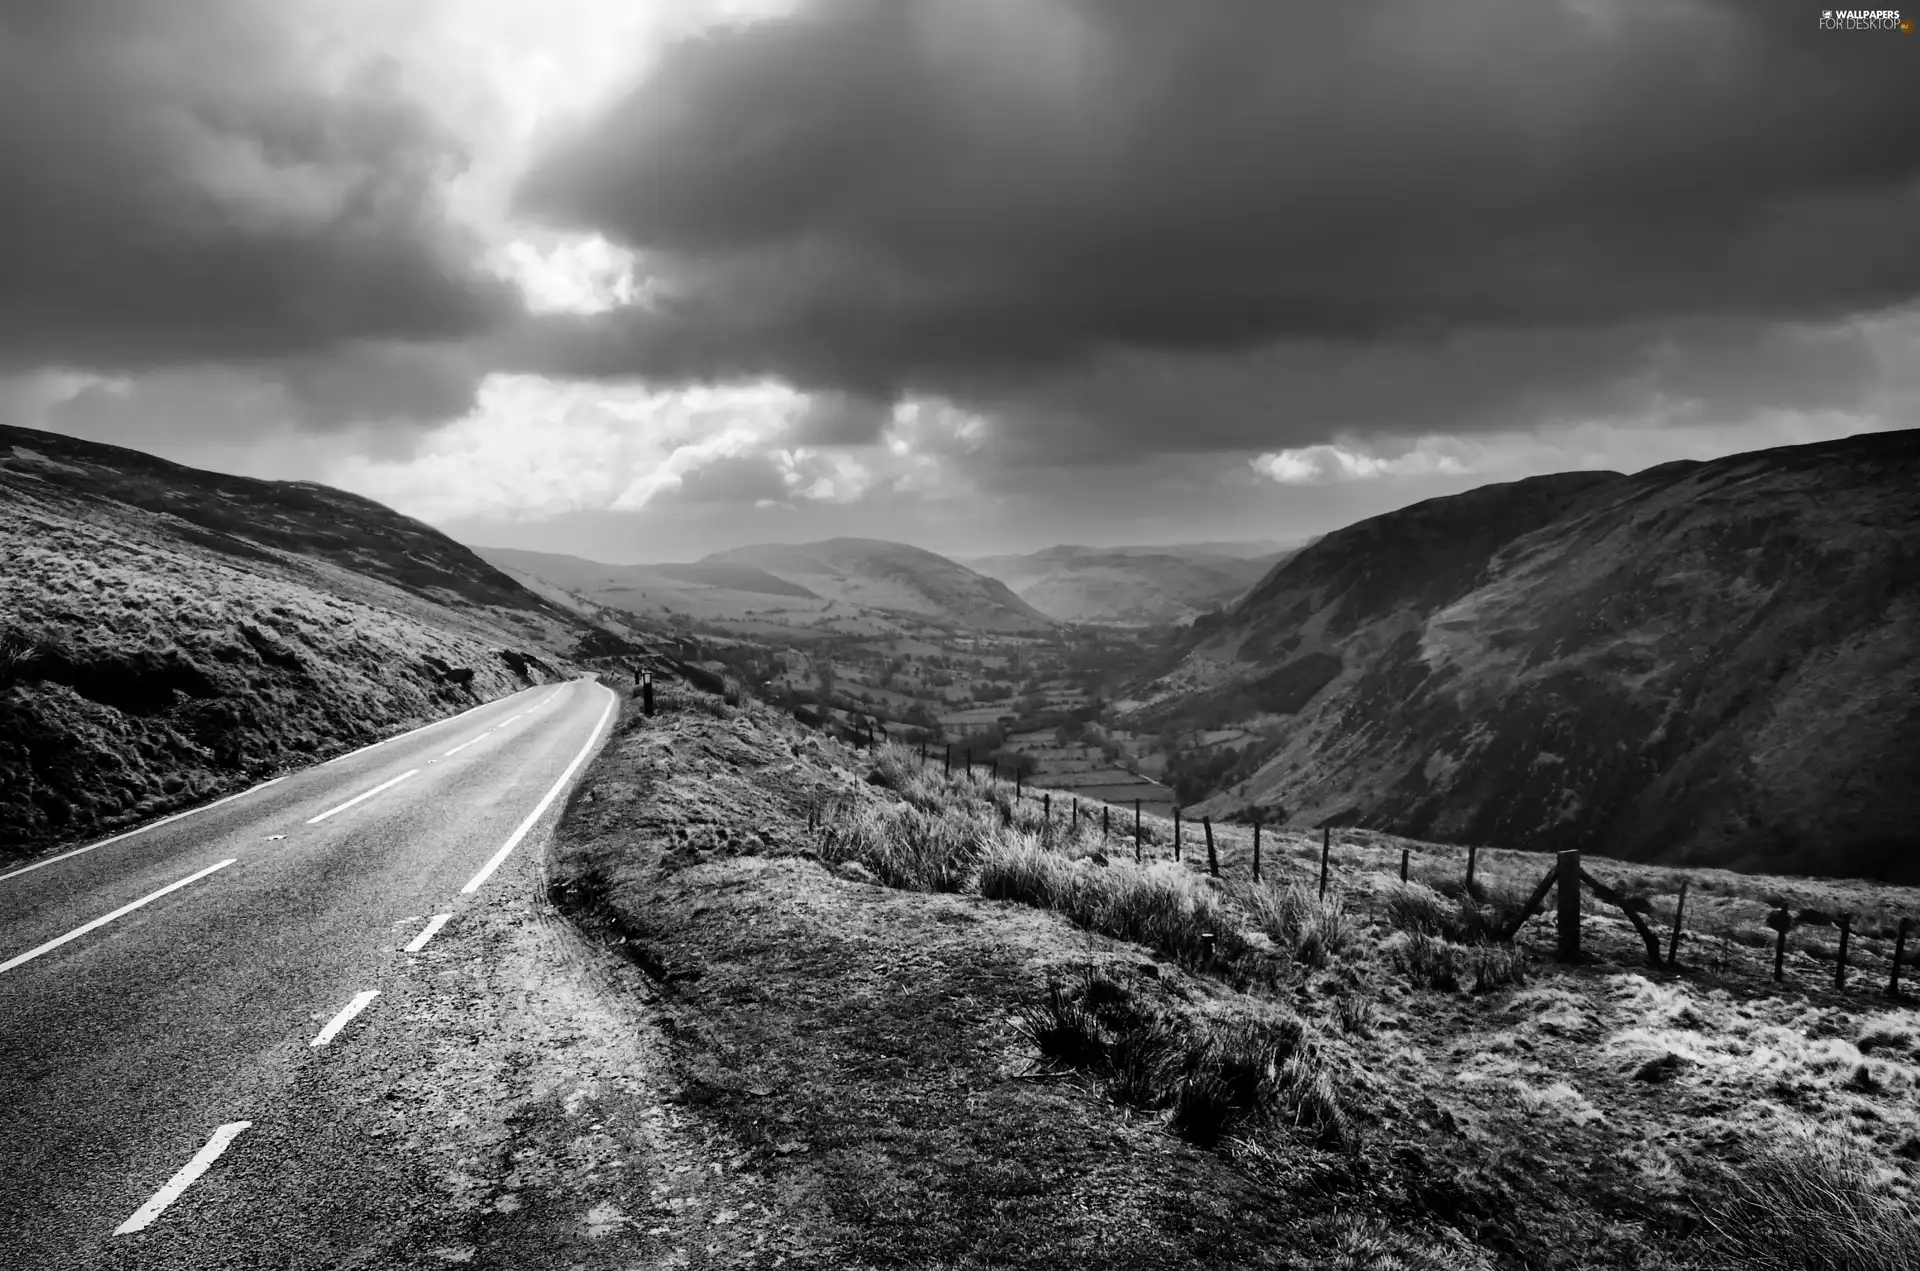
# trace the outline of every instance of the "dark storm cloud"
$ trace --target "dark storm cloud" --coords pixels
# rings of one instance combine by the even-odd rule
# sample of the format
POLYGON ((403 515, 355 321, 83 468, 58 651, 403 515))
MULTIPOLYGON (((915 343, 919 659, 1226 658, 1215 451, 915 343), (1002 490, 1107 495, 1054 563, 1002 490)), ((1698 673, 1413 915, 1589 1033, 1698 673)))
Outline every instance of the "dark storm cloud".
POLYGON ((813 394, 791 427, 782 437, 784 443, 794 446, 854 446, 875 444, 891 419, 890 404, 859 396, 828 390, 813 394))
MULTIPOLYGON (((521 188, 521 206, 554 222, 598 229, 639 249, 660 284, 650 308, 542 324, 516 356, 573 373, 702 379, 764 374, 876 396, 927 389, 1071 416, 1106 407, 1158 429, 1163 444, 1226 443, 1207 413, 1175 438, 1143 399, 1178 396, 1185 382, 1216 390, 1221 420, 1266 413, 1265 433, 1395 419, 1424 408, 1431 376, 1462 415, 1547 401, 1631 400, 1664 375, 1707 397, 1747 390, 1702 368, 1751 362, 1728 351, 1767 347, 1770 324, 1832 322, 1920 297, 1920 37, 1818 30, 1818 10, 1776 0, 1473 0, 1459 4, 1116 0, 819 0, 787 18, 724 28, 683 46, 595 124, 547 156, 521 188), (1515 364, 1532 339, 1546 363, 1515 364), (1358 382, 1384 366, 1396 383, 1358 382), (1685 369, 1693 338, 1707 356, 1685 369)), ((1852 355, 1831 349, 1806 354, 1829 369, 1852 355)))
POLYGON ((243 0, 13 0, 0 12, 0 369, 58 365, 122 372, 193 363, 269 362, 316 387, 329 377, 365 397, 383 383, 400 394, 380 410, 401 415, 430 400, 444 406, 470 395, 442 363, 364 352, 371 342, 454 340, 481 331, 513 311, 509 290, 474 271, 474 247, 441 215, 440 190, 465 161, 460 150, 379 65, 336 69, 289 8, 243 0), (329 369, 301 361, 338 352, 347 364, 329 369), (353 367, 372 368, 372 379, 352 386, 353 367))

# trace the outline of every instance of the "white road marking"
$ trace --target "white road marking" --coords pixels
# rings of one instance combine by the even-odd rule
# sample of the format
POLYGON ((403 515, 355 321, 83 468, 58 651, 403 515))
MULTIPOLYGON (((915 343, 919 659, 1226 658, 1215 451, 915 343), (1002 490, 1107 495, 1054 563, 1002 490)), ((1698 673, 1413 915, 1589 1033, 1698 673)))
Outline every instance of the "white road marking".
POLYGON ((356 995, 322 1030, 310 1043, 310 1047, 318 1048, 326 1045, 380 993, 376 990, 367 990, 356 995))
POLYGON ((434 915, 423 930, 403 948, 405 952, 414 953, 420 952, 450 918, 452 914, 443 913, 434 915))
POLYGON ((156 1219, 176 1199, 203 1174, 241 1132, 250 1127, 251 1122, 241 1121, 220 1126, 200 1151, 139 1209, 114 1231, 115 1236, 130 1234, 142 1230, 156 1219))
POLYGON ((286 779, 284 774, 245 790, 210 803, 182 811, 141 827, 0 875, 1 882, 71 857, 91 851, 161 827, 188 816, 214 809, 286 779))
POLYGON ((462 889, 462 894, 470 894, 476 891, 505 860, 554 800, 594 747, 601 731, 618 700, 618 696, 609 688, 607 704, 584 745, 553 785, 502 847, 462 889))
POLYGON ((412 769, 339 805, 308 820, 306 824, 313 825, 379 794, 418 773, 420 769, 412 769))
POLYGON ((324 762, 321 766, 326 766, 343 761, 378 747, 463 718, 468 715, 510 699, 503 698, 490 702, 484 703, 454 715, 418 727, 335 757, 324 762))
POLYGON ((486 738, 485 737, 534 712, 553 700, 557 692, 529 709, 510 717, 491 728, 443 753, 442 758, 450 757, 486 738))
POLYGON ((4 973, 105 925, 157 899, 234 863, 237 857, 220 862, 173 883, 84 925, 0 964, 0 973, 4 973))

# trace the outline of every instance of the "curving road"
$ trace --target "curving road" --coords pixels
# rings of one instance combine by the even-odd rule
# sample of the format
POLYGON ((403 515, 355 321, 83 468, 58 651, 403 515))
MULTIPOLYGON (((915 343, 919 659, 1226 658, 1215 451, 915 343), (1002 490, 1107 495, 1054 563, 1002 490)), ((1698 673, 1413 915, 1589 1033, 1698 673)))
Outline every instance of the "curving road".
POLYGON ((0 868, 0 1264, 17 1271, 72 1267, 389 1266, 363 1256, 423 1203, 418 1163, 337 1130, 356 1110, 328 1069, 371 1040, 409 967, 450 940, 504 882, 502 865, 535 850, 577 773, 604 737, 618 699, 591 679, 533 688, 150 827, 22 867, 0 868))

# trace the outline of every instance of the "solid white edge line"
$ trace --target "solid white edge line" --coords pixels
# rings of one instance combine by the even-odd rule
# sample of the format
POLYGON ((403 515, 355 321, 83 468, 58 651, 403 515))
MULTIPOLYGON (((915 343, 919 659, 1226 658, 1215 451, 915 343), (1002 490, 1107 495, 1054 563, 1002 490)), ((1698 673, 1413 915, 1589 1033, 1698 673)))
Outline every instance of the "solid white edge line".
POLYGON ((619 700, 618 695, 608 688, 609 700, 583 747, 549 790, 501 848, 462 889, 462 894, 470 894, 476 891, 505 860, 550 805, 596 745, 600 732, 619 700))
POLYGON ((452 916, 448 912, 434 915, 423 930, 403 948, 403 952, 414 953, 420 952, 452 916))
POLYGON ((214 802, 184 810, 143 826, 0 875, 1 882, 72 857, 91 851, 161 827, 194 814, 211 810, 284 780, 289 774, 283 774, 242 791, 222 798, 214 802))
POLYGON ((356 995, 322 1030, 309 1044, 313 1048, 325 1046, 375 998, 380 995, 378 990, 366 990, 356 995))
POLYGON ((327 811, 307 820, 306 824, 314 825, 340 812, 351 808, 417 774, 420 770, 416 768, 403 773, 327 811))
POLYGON ((164 887, 144 897, 0 964, 0 973, 4 973, 94 930, 161 897, 234 863, 237 858, 231 858, 208 867, 164 887))
POLYGON ((116 1236, 130 1234, 144 1229, 205 1172, 239 1134, 252 1125, 248 1120, 221 1125, 201 1150, 143 1205, 112 1233, 116 1236))

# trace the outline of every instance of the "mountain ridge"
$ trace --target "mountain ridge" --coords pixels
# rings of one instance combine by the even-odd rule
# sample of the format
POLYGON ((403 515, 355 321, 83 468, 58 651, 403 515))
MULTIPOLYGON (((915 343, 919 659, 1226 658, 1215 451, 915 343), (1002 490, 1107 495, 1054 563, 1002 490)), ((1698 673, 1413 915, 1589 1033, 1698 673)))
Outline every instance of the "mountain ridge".
POLYGON ((1367 828, 1540 851, 1576 847, 1658 862, 1904 877, 1920 869, 1910 755, 1920 753, 1920 675, 1911 652, 1920 633, 1920 432, 1906 430, 1655 467, 1636 474, 1571 473, 1488 487, 1398 510, 1332 533, 1282 566, 1216 621, 1200 623, 1185 659, 1147 694, 1136 716, 1159 726, 1232 721, 1262 730, 1267 741, 1227 771, 1226 788, 1195 810, 1219 816, 1276 806, 1313 821, 1345 812, 1367 828))

